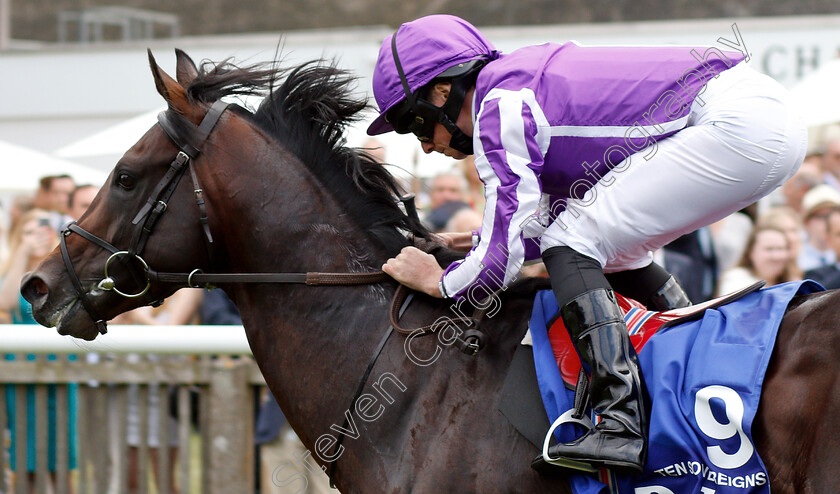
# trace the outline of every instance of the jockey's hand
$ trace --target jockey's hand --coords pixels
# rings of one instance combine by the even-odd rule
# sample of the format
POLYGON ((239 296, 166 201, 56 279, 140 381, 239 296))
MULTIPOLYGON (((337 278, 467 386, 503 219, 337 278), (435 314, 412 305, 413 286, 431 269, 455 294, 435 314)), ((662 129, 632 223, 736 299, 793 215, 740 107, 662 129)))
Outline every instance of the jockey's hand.
POLYGON ((388 260, 382 267, 382 271, 389 275, 402 284, 413 289, 437 298, 443 298, 438 285, 444 271, 433 256, 413 247, 404 247, 397 257, 388 260))
POLYGON ((448 232, 444 233, 431 234, 432 236, 447 248, 463 252, 468 252, 473 248, 472 241, 472 232, 448 232))

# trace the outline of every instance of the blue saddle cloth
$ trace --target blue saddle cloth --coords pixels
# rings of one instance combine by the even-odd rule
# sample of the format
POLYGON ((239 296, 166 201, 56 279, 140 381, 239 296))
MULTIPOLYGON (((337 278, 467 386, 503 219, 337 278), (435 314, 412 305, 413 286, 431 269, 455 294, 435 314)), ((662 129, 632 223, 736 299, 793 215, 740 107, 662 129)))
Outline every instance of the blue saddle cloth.
MULTIPOLYGON (((722 494, 770 493, 770 488, 766 468, 755 450, 751 435, 751 426, 758 407, 763 380, 774 346, 779 325, 792 297, 824 290, 818 283, 806 280, 778 285, 752 293, 726 306, 706 311, 702 319, 662 329, 649 340, 639 354, 641 369, 652 402, 649 438, 649 450, 644 474, 635 477, 604 474, 598 479, 588 475, 575 475, 569 478, 575 494, 681 494, 685 493, 722 494)), ((574 393, 565 387, 549 343, 546 324, 554 318, 559 310, 552 292, 538 293, 530 323, 539 386, 548 417, 552 423, 564 412, 573 407, 574 393)), ((557 441, 571 441, 583 433, 579 426, 565 424, 555 431, 557 441)))

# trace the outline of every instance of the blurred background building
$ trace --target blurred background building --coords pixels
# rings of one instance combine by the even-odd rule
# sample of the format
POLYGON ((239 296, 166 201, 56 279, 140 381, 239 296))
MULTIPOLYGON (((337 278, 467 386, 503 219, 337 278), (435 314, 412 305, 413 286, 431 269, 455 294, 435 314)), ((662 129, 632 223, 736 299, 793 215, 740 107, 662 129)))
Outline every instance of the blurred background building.
MULTIPOLYGON (((479 26, 497 26, 628 22, 658 20, 761 17, 779 17, 801 15, 840 14, 840 4, 825 0, 748 0, 730 1, 600 0, 526 0, 520 1, 488 0, 433 0, 425 2, 409 2, 393 0, 313 0, 306 2, 251 0, 186 0, 174 2, 165 0, 2 0, 11 7, 12 39, 59 42, 61 15, 73 12, 94 16, 97 11, 112 9, 135 10, 137 14, 127 14, 126 18, 134 16, 139 21, 149 15, 169 16, 177 19, 184 35, 193 36, 313 29, 322 29, 385 25, 394 27, 407 20, 434 13, 448 13, 462 17, 479 26)), ((122 32, 112 25, 106 29, 107 39, 122 39, 122 32)), ((169 35, 168 29, 162 25, 154 29, 155 35, 169 35)))
MULTIPOLYGON (((720 37, 735 40, 732 24, 736 24, 752 55, 752 65, 791 88, 837 56, 840 45, 840 3, 824 1, 764 0, 727 2, 621 1, 457 1, 408 2, 361 0, 318 0, 310 2, 276 2, 252 0, 216 0, 169 2, 161 0, 127 0, 119 2, 84 0, 0 0, 0 121, 0 140, 106 171, 112 168, 117 159, 152 123, 162 101, 155 92, 146 62, 146 48, 151 48, 164 70, 174 68, 173 47, 183 48, 196 60, 232 57, 249 62, 273 59, 279 47, 288 63, 322 57, 333 57, 360 77, 359 91, 367 91, 379 42, 400 23, 429 13, 453 13, 477 24, 500 49, 507 51, 529 44, 574 39, 585 44, 632 44, 675 43, 713 45, 720 37)), ((418 161, 431 177, 447 166, 432 158, 416 156, 410 138, 385 136, 388 160, 412 171, 418 161)), ((361 144, 363 137, 355 131, 350 134, 351 144, 361 144)), ((819 111, 827 112, 824 100, 819 111)))

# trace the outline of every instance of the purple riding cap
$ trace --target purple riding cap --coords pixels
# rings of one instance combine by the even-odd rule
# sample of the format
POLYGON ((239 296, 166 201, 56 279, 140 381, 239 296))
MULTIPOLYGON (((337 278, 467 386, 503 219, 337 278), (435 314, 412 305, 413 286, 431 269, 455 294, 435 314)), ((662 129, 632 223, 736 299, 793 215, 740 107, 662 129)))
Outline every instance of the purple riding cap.
MULTIPOLYGON (((411 91, 415 91, 449 68, 464 62, 481 58, 492 60, 497 58, 499 54, 488 40, 472 25, 460 18, 448 15, 434 15, 401 25, 397 31, 397 51, 411 91)), ((377 135, 395 130, 384 118, 385 113, 406 97, 396 66, 391 49, 391 34, 382 43, 373 76, 373 88, 374 96, 380 110, 380 115, 367 129, 368 135, 377 135)))

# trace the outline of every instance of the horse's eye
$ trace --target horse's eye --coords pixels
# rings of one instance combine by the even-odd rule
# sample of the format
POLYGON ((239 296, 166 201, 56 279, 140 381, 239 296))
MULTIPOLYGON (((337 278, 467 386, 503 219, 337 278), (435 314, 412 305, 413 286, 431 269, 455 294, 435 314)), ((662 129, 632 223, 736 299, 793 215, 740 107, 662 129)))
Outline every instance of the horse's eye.
POLYGON ((117 182, 119 186, 127 190, 130 190, 134 188, 136 184, 135 178, 127 173, 120 173, 117 178, 117 182))

